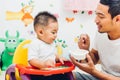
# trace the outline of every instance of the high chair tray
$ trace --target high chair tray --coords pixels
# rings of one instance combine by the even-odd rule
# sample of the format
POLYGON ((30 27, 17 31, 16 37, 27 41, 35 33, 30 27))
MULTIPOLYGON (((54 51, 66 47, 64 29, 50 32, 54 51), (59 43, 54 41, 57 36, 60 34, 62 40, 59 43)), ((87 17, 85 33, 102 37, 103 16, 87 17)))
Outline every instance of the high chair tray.
POLYGON ((56 67, 54 68, 45 68, 41 70, 31 67, 32 66, 26 66, 28 67, 18 64, 16 64, 16 66, 22 75, 23 74, 29 74, 42 75, 56 74, 58 74, 70 72, 75 68, 73 64, 69 61, 65 61, 64 64, 58 63, 56 63, 56 67))

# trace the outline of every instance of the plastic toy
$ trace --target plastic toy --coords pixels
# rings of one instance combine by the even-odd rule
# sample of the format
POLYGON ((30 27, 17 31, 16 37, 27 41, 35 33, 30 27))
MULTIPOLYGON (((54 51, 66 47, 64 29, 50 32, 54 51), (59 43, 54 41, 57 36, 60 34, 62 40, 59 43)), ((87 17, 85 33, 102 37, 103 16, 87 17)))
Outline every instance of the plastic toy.
POLYGON ((13 64, 6 70, 5 79, 6 80, 31 80, 30 78, 30 74, 38 75, 53 74, 59 74, 63 73, 67 74, 67 75, 69 78, 69 80, 73 80, 73 76, 71 71, 74 69, 74 65, 69 61, 65 61, 65 64, 63 65, 60 63, 56 63, 56 67, 57 67, 56 69, 46 70, 47 71, 43 70, 39 70, 31 66, 28 66, 27 55, 27 48, 24 47, 28 45, 29 45, 30 41, 31 40, 26 40, 21 43, 20 44, 17 48, 14 55, 13 60, 13 64), (64 68, 61 68, 62 67, 64 68))
POLYGON ((0 38, 0 42, 4 42, 5 49, 4 50, 1 55, 0 60, 1 63, 0 63, 2 70, 3 71, 7 69, 10 64, 12 64, 12 61, 14 53, 16 48, 19 44, 19 43, 23 41, 23 39, 19 39, 19 33, 20 32, 16 31, 17 32, 16 36, 11 36, 7 33, 9 32, 7 30, 5 34, 6 38, 7 39, 3 38, 0 38))

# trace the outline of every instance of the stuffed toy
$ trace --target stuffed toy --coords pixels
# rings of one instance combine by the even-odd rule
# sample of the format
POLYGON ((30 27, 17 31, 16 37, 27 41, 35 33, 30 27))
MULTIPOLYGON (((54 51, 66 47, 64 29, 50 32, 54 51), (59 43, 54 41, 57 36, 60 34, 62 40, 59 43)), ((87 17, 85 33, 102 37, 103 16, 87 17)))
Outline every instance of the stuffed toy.
POLYGON ((2 71, 6 70, 9 66, 11 63, 12 65, 12 62, 13 56, 17 46, 20 45, 18 44, 24 40, 25 39, 19 39, 19 33, 17 30, 16 33, 17 33, 16 36, 11 36, 7 33, 9 32, 7 30, 5 34, 6 38, 0 38, 0 42, 4 42, 5 49, 2 51, 0 59, 0 63, 1 69, 2 71))

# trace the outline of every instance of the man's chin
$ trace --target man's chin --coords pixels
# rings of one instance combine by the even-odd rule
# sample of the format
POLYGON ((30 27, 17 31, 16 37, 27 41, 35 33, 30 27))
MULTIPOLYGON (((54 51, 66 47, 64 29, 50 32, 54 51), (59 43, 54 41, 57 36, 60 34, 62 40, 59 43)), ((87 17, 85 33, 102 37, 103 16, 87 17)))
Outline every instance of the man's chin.
POLYGON ((98 30, 99 33, 105 33, 105 32, 98 30))

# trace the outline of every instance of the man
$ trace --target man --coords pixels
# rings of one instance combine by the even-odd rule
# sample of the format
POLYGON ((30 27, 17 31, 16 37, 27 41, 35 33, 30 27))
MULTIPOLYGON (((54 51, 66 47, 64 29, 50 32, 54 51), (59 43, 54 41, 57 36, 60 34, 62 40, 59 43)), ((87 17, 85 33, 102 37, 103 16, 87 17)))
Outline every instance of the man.
MULTIPOLYGON (((87 63, 77 62, 73 56, 70 56, 72 62, 80 69, 90 74, 90 75, 80 73, 76 72, 75 75, 75 79, 78 80, 120 80, 120 0, 100 0, 100 2, 97 7, 96 12, 96 17, 95 21, 97 25, 98 29, 98 31, 95 37, 95 41, 93 47, 86 56, 86 62, 87 63), (98 71, 95 67, 94 65, 97 63, 98 63, 99 59, 102 67, 102 71, 98 71)), ((89 41, 89 36, 86 34, 82 34, 78 43, 79 47, 79 48, 89 50, 90 40, 89 41)))

